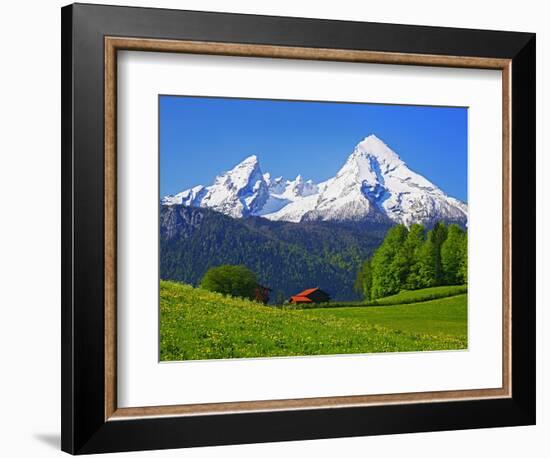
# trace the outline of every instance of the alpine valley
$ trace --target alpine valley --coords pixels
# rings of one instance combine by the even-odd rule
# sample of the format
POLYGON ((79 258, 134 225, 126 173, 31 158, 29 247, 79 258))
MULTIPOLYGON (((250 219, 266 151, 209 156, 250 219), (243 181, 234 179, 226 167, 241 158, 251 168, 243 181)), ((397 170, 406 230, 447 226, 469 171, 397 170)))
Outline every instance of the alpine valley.
POLYGON ((438 220, 467 227, 467 204, 449 196, 429 180, 410 169, 391 148, 373 134, 358 143, 341 168, 331 179, 318 183, 304 179, 301 174, 292 180, 273 176, 261 168, 258 156, 249 156, 232 169, 217 176, 212 185, 201 185, 161 198, 160 225, 161 277, 196 285, 209 267, 222 264, 243 264, 255 272, 260 282, 275 291, 288 297, 306 286, 330 285, 330 294, 334 299, 349 300, 358 298, 353 290, 354 279, 361 261, 370 256, 380 243, 389 227, 396 224, 410 225, 418 223, 430 228, 438 220))

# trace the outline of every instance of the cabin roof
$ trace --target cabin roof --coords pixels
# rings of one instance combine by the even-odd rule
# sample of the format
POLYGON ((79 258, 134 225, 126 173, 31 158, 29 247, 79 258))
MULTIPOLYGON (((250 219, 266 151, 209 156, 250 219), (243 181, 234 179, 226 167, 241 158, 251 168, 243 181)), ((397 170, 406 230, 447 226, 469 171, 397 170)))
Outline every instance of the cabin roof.
POLYGON ((306 297, 315 291, 320 289, 317 287, 315 288, 310 288, 303 291, 299 293, 292 297, 306 297))
POLYGON ((299 303, 309 303, 313 302, 310 298, 303 296, 296 295, 296 296, 291 296, 292 302, 299 303))

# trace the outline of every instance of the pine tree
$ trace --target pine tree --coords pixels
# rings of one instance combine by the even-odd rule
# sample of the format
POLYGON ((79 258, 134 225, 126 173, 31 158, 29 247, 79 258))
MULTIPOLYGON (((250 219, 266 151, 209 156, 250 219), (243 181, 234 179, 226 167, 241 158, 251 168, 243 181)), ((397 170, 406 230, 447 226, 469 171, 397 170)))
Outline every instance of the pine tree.
POLYGON ((455 224, 451 224, 448 228, 448 234, 446 239, 441 246, 441 264, 443 272, 444 283, 454 285, 463 283, 462 277, 461 266, 463 262, 463 241, 465 235, 461 228, 455 224))

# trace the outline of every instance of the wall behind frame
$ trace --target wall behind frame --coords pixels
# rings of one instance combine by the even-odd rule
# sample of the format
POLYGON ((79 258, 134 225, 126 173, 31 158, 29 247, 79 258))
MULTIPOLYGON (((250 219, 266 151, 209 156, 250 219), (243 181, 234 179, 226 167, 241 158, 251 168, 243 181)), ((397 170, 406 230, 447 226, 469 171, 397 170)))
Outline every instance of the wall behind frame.
MULTIPOLYGON (((3 408, 0 425, 5 433, 0 448, 1 454, 12 457, 59 457, 60 403, 60 183, 60 7, 69 2, 54 0, 14 2, 4 7, 0 32, 3 43, 2 101, 0 119, 5 127, 0 136, 0 194, 3 223, 0 227, 0 300, 2 315, 0 322, 0 352, 5 370, 11 374, 1 380, 0 403, 3 408)), ((470 0, 447 4, 434 0, 411 2, 404 0, 389 0, 385 2, 357 2, 353 0, 334 2, 299 2, 288 0, 257 2, 250 0, 194 0, 178 1, 108 0, 112 4, 235 12, 241 13, 315 17, 319 18, 526 31, 537 33, 538 87, 537 123, 538 127, 538 295, 538 426, 530 427, 403 435, 166 451, 130 453, 119 456, 198 457, 227 458, 326 456, 364 457, 367 452, 372 456, 438 457, 443 454, 450 458, 485 453, 501 457, 542 456, 550 433, 550 397, 541 390, 548 378, 550 339, 544 337, 542 330, 550 328, 550 314, 541 309, 543 302, 550 303, 550 293, 542 289, 545 274, 550 268, 550 245, 542 240, 541 234, 550 230, 550 185, 543 186, 542 178, 550 173, 550 161, 542 159, 544 115, 550 108, 550 91, 542 87, 550 42, 543 3, 535 0, 490 2, 470 0)))

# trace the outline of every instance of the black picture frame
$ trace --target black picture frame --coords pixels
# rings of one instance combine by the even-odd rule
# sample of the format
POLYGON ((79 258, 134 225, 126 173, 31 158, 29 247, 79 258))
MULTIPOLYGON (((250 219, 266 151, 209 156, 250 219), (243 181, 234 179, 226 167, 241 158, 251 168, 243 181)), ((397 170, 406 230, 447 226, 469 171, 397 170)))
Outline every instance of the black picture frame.
POLYGON ((62 408, 62 450, 74 454, 297 440, 536 424, 535 398, 535 252, 535 34, 525 33, 295 18, 79 4, 62 7, 62 408), (104 226, 104 40, 106 36, 221 42, 437 55, 511 59, 512 225, 512 349, 511 353, 512 393, 511 398, 384 405, 211 415, 160 417, 105 421, 104 226))

